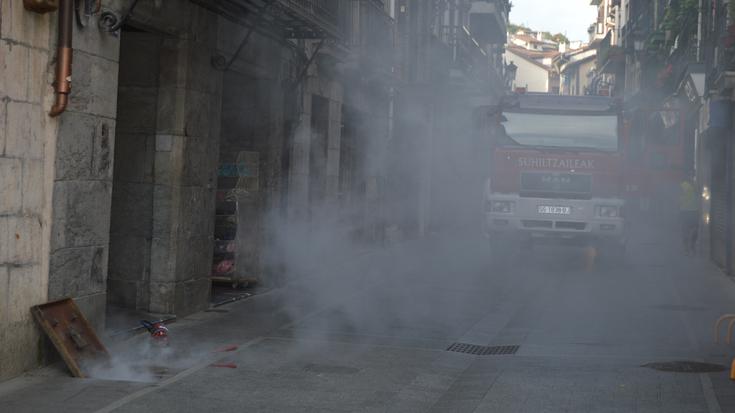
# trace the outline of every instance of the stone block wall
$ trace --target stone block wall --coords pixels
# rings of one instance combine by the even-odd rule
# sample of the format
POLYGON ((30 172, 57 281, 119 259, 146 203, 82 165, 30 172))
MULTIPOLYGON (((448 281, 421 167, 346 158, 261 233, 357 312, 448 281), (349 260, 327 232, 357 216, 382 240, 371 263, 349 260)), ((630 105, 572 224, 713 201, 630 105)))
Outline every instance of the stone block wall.
POLYGON ((59 117, 56 146, 55 174, 53 188, 48 299, 52 300, 73 297, 92 324, 98 329, 103 329, 105 320, 107 268, 109 252, 109 229, 111 212, 112 180, 117 103, 119 37, 99 30, 94 17, 86 29, 74 24, 73 43, 72 90, 68 109, 59 117))
MULTIPOLYGON (((132 29, 115 35, 99 29, 94 16, 84 29, 74 23, 72 85, 69 108, 59 118, 50 118, 56 39, 56 12, 41 16, 23 9, 21 0, 4 0, 0 2, 0 381, 42 363, 44 341, 30 314, 30 306, 69 296, 74 298, 98 331, 104 328, 107 303, 158 313, 185 315, 208 307, 213 246, 215 197, 218 160, 232 151, 250 150, 260 153, 260 193, 253 214, 264 214, 288 204, 292 216, 308 219, 312 97, 319 96, 327 102, 322 155, 317 166, 322 170, 324 198, 335 202, 339 189, 343 87, 333 74, 319 72, 317 59, 304 81, 303 93, 295 93, 294 75, 301 72, 304 56, 255 34, 253 41, 231 68, 233 76, 250 81, 228 83, 227 110, 223 118, 223 72, 211 64, 216 53, 231 57, 246 30, 186 0, 140 1, 127 23, 132 29), (299 116, 292 142, 286 142, 286 102, 297 99, 299 116), (121 52, 121 37, 129 36, 131 50, 121 52), (253 114, 248 123, 239 124, 240 113, 253 114), (229 127, 221 141, 223 123, 229 127), (255 112, 248 104, 259 106, 255 112)), ((104 8, 120 13, 130 4, 127 0, 103 1, 104 8)), ((259 250, 270 241, 266 230, 252 238, 250 248, 259 250)), ((309 55, 316 45, 308 43, 309 55)))
MULTIPOLYGON (((24 10, 21 0, 0 1, 0 381, 43 363, 44 341, 30 314, 30 306, 61 298, 73 297, 98 330, 104 327, 108 291, 114 300, 126 296, 125 289, 135 289, 134 306, 156 312, 186 314, 208 307, 209 298, 209 267, 211 263, 215 180, 219 140, 221 93, 221 74, 209 64, 217 43, 217 17, 185 0, 140 3, 130 23, 160 33, 159 69, 152 79, 124 79, 122 92, 133 102, 118 113, 118 77, 120 37, 100 30, 94 17, 84 29, 74 24, 72 90, 68 109, 58 119, 47 116, 52 103, 57 13, 40 15, 24 10), (147 203, 148 228, 139 228, 140 236, 149 240, 129 267, 113 265, 112 283, 107 287, 111 221, 119 226, 139 222, 138 210, 125 209, 125 205, 147 203), (118 117, 152 124, 142 135, 130 123, 121 129, 128 144, 115 162, 115 143, 118 117), (124 88, 146 80, 154 83, 155 104, 142 105, 148 97, 124 88), (134 284, 119 282, 148 274, 149 282, 134 284), (113 188, 117 185, 115 218, 112 211, 113 188), (133 191, 137 182, 149 185, 145 191, 133 191), (113 167, 118 167, 118 181, 113 181, 113 167), (144 151, 129 151, 138 144, 144 151), (150 110, 131 113, 142 106, 150 110)), ((111 0, 103 6, 114 11, 124 10, 129 2, 111 0)), ((116 239, 133 249, 136 238, 116 239)), ((120 264, 120 255, 111 261, 120 264)))
POLYGON ((48 255, 50 231, 49 202, 51 198, 56 121, 46 115, 50 102, 50 86, 51 34, 54 23, 49 15, 39 15, 25 11, 20 1, 1 1, 0 6, 0 381, 39 365, 42 343, 41 335, 31 316, 30 307, 47 301, 48 288, 48 255))

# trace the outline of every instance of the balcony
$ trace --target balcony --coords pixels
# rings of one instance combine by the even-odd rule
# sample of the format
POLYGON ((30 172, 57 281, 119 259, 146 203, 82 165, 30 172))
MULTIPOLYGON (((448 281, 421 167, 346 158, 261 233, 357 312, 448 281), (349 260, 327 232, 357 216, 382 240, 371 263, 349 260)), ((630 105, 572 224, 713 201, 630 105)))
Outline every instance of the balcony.
POLYGON ((691 67, 698 65, 698 48, 695 41, 689 41, 682 44, 675 50, 669 58, 668 61, 672 68, 672 78, 676 83, 675 87, 688 73, 691 67))
POLYGON ((369 73, 380 76, 393 76, 396 63, 395 46, 396 25, 394 19, 387 13, 383 0, 342 0, 343 8, 340 12, 345 44, 349 47, 350 55, 343 69, 350 73, 360 76, 369 73))
POLYGON ((361 53, 374 59, 382 60, 387 59, 392 60, 392 51, 394 47, 395 22, 385 10, 382 1, 376 0, 365 1, 361 0, 351 0, 352 9, 350 11, 349 21, 343 23, 343 27, 349 28, 350 32, 347 39, 350 46, 361 53))
POLYGON ((504 44, 507 40, 507 34, 509 3, 507 0, 483 0, 481 1, 472 1, 469 13, 469 19, 471 32, 475 39, 484 45, 491 44, 504 44))
POLYGON ((622 72, 624 70, 625 60, 623 49, 611 43, 612 36, 612 32, 609 32, 597 46, 597 67, 600 74, 613 74, 622 72))
POLYGON ((489 61, 487 54, 480 45, 478 41, 474 39, 467 27, 463 26, 444 26, 441 30, 441 38, 442 42, 451 48, 451 55, 452 69, 455 71, 459 70, 466 76, 476 74, 476 69, 482 67, 488 67, 489 61))
POLYGON ((634 40, 643 40, 647 38, 654 29, 653 25, 654 23, 652 13, 649 7, 640 7, 637 2, 632 5, 638 5, 635 10, 632 11, 629 18, 620 29, 620 39, 624 47, 632 49, 634 40))
POLYGON ((258 25, 265 30, 274 31, 286 38, 303 39, 341 38, 342 34, 339 27, 339 16, 340 0, 190 0, 201 6, 232 20, 249 25, 255 24, 256 19, 258 25))
POLYGON ((708 66, 712 68, 714 72, 710 78, 717 81, 712 86, 720 85, 726 83, 731 86, 735 70, 735 26, 725 13, 721 13, 714 25, 714 30, 705 40, 704 50, 706 51, 708 66))

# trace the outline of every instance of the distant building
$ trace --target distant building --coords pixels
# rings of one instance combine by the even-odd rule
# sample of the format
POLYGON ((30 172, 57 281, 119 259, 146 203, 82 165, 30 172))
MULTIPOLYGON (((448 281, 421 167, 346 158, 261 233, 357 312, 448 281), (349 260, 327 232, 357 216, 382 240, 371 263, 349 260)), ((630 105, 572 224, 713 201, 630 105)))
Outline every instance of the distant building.
POLYGON ((591 5, 598 8, 597 20, 588 28, 590 38, 590 46, 597 49, 595 73, 590 85, 589 94, 601 95, 620 96, 623 92, 625 81, 625 54, 620 46, 621 29, 625 24, 630 14, 629 4, 625 0, 622 5, 620 0, 591 0, 591 5))
POLYGON ((578 41, 567 43, 561 43, 544 38, 543 32, 533 32, 519 31, 514 34, 509 35, 509 44, 506 49, 505 57, 507 65, 512 62, 517 68, 516 78, 512 86, 513 90, 519 90, 529 92, 548 93, 570 95, 581 95, 590 94, 591 86, 595 74, 597 50, 589 44, 578 41))
POLYGON ((543 33, 528 34, 522 31, 509 36, 509 44, 506 49, 505 58, 507 64, 512 63, 517 66, 517 74, 512 86, 513 90, 521 90, 529 92, 558 93, 560 85, 558 72, 554 68, 553 63, 561 51, 567 50, 567 45, 543 38, 543 33))
POLYGON ((597 20, 589 27, 588 32, 590 35, 590 44, 595 46, 609 36, 611 44, 616 44, 618 39, 619 25, 621 18, 621 13, 625 15, 625 10, 620 9, 621 0, 591 0, 590 5, 598 7, 598 13, 597 20))
POLYGON ((563 95, 584 95, 591 94, 591 85, 595 75, 597 50, 588 46, 577 50, 565 53, 560 53, 555 60, 554 65, 559 74, 560 80, 560 88, 559 93, 563 95))
POLYGON ((551 51, 558 51, 559 45, 557 42, 543 38, 543 33, 539 32, 532 35, 521 31, 510 36, 510 43, 514 45, 519 46, 527 50, 540 51, 546 52, 551 51))
POLYGON ((508 63, 513 63, 518 67, 517 71, 516 78, 513 84, 513 90, 522 89, 529 92, 545 92, 558 93, 559 83, 558 76, 553 69, 552 64, 554 57, 560 52, 533 52, 517 46, 509 45, 506 50, 505 58, 508 63))

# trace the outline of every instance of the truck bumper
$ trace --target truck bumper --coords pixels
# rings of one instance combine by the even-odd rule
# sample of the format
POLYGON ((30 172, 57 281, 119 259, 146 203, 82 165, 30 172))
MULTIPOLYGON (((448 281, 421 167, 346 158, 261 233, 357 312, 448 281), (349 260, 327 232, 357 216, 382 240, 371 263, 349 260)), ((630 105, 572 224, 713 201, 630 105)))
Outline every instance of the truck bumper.
POLYGON ((624 244, 626 231, 624 218, 618 217, 602 217, 597 215, 599 206, 615 206, 622 210, 623 201, 618 199, 595 198, 588 200, 533 198, 522 198, 516 195, 494 194, 487 199, 487 206, 493 201, 500 201, 511 202, 513 206, 510 212, 491 212, 486 207, 485 218, 485 233, 490 238, 501 237, 507 239, 531 239, 545 241, 578 243, 583 242, 600 242, 620 244, 624 244), (564 215, 540 213, 540 206, 569 207, 569 213, 564 215))

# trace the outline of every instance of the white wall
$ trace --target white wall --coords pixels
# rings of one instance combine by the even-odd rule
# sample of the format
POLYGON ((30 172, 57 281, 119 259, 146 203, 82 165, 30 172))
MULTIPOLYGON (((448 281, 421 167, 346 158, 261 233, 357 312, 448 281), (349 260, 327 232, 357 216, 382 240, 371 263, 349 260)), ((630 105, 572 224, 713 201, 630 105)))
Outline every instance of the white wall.
POLYGON ((548 70, 534 64, 508 50, 505 55, 505 59, 507 63, 513 62, 518 68, 514 84, 514 88, 519 87, 526 87, 528 92, 548 92, 549 86, 548 82, 549 74, 548 70))

